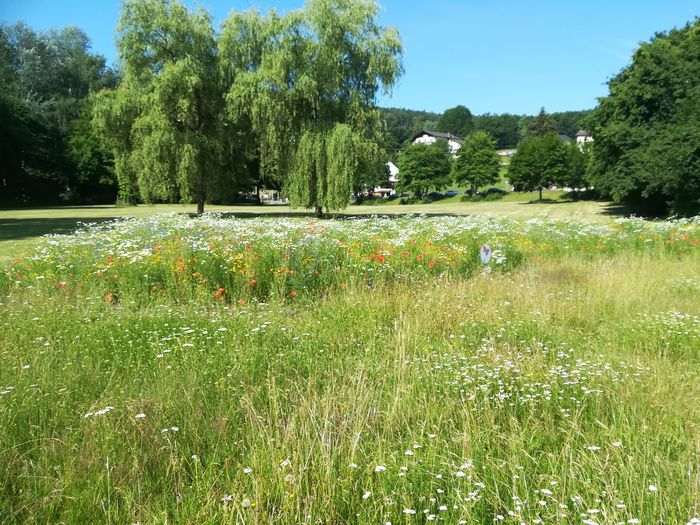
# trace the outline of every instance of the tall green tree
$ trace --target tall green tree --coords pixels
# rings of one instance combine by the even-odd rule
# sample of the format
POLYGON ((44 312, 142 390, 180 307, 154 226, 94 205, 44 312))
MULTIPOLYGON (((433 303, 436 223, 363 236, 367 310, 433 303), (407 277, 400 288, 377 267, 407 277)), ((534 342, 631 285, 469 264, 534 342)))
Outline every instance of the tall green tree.
POLYGON ((557 182, 564 186, 574 189, 580 189, 589 187, 586 171, 590 156, 588 144, 579 145, 575 140, 566 145, 568 161, 568 169, 566 174, 557 182))
POLYGON ((197 213, 202 213, 206 201, 233 182, 228 155, 231 151, 227 144, 236 134, 227 130, 224 115, 224 84, 217 58, 217 46, 210 16, 202 10, 191 12, 180 1, 158 0, 127 0, 123 5, 117 32, 117 46, 124 69, 124 79, 116 89, 102 94, 95 110, 95 125, 107 136, 115 154, 115 168, 122 198, 128 201, 139 197, 147 202, 164 201, 197 202, 197 213))
POLYGON ((479 115, 474 117, 474 129, 488 132, 496 139, 498 148, 515 148, 520 140, 519 125, 520 116, 509 114, 494 115, 490 114, 479 115))
POLYGON ((539 191, 539 198, 541 202, 543 188, 564 180, 570 169, 567 147, 554 133, 548 133, 524 141, 520 144, 509 166, 508 175, 510 182, 517 191, 539 191))
POLYGON ((221 39, 221 49, 226 69, 233 81, 227 96, 228 113, 234 121, 249 120, 258 138, 261 171, 279 178, 293 205, 314 208, 318 216, 325 210, 339 209, 346 206, 355 184, 366 169, 380 170, 386 158, 378 145, 382 140, 376 97, 379 91, 389 92, 401 73, 401 43, 397 32, 377 25, 379 6, 371 0, 309 0, 303 9, 282 17, 273 11, 266 16, 254 12, 234 13, 225 21, 221 39))
POLYGON ((529 139, 548 134, 557 134, 558 132, 556 125, 550 116, 546 113, 544 108, 541 108, 540 113, 527 123, 524 133, 524 139, 529 139))
POLYGON ((700 213, 700 148, 698 140, 700 127, 700 17, 683 28, 655 35, 650 42, 644 43, 636 50, 631 64, 610 80, 608 96, 601 99, 588 122, 593 141, 589 176, 597 190, 617 201, 636 207, 638 212, 653 214, 675 213, 685 215, 700 213))
POLYGON ((476 131, 465 138, 464 143, 460 149, 457 156, 452 162, 452 177, 456 184, 470 186, 472 195, 476 194, 479 187, 497 182, 499 177, 500 160, 496 150, 496 141, 490 134, 484 131, 476 131))
POLYGON ((439 144, 432 145, 420 144, 415 144, 408 147, 398 160, 399 174, 399 181, 397 186, 400 191, 407 191, 413 193, 418 199, 423 198, 429 191, 442 189, 450 185, 450 177, 451 157, 447 148, 439 144))
POLYGON ((576 134, 581 128, 585 128, 585 122, 587 117, 591 114, 592 110, 582 110, 578 111, 574 111, 556 112, 549 115, 555 125, 558 132, 567 135, 572 138, 574 138, 576 134))
MULTIPOLYGON (((55 203, 86 198, 96 189, 100 193, 110 187, 100 185, 101 176, 96 172, 77 171, 70 144, 82 114, 88 105, 89 94, 105 86, 114 85, 116 77, 105 65, 104 57, 91 53, 89 39, 81 29, 71 27, 45 32, 36 32, 21 22, 10 26, 0 25, 0 158, 1 200, 10 203, 55 203)), ((109 163, 109 159, 98 158, 99 172, 109 163)))
POLYGON ((462 105, 457 106, 446 110, 439 119, 436 126, 436 131, 452 133, 453 135, 462 137, 466 136, 473 131, 474 127, 472 115, 469 109, 462 105))

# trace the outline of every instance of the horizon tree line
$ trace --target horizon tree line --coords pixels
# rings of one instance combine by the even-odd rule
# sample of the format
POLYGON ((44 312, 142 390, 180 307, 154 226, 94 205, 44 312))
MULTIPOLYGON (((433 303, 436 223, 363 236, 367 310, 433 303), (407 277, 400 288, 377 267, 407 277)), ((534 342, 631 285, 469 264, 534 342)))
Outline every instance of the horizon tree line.
MULTIPOLYGON (((439 114, 377 107, 377 94, 390 92, 402 72, 402 48, 398 31, 377 24, 378 5, 372 0, 308 0, 303 9, 289 13, 233 12, 216 32, 210 15, 201 8, 190 12, 179 0, 126 0, 117 31, 120 67, 111 70, 102 56, 91 52, 88 36, 75 26, 38 34, 22 23, 0 26, 0 205, 113 202, 117 192, 122 202, 195 202, 200 213, 206 202, 229 202, 254 185, 285 190, 293 205, 313 208, 318 213, 347 206, 348 198, 385 180, 385 163, 418 127, 453 132, 482 144, 475 150, 468 148, 449 168, 447 178, 475 187, 476 179, 491 180, 492 168, 478 170, 469 151, 484 151, 480 165, 493 166, 492 146, 519 145, 509 176, 514 186, 524 189, 556 181, 594 186, 598 197, 611 198, 653 214, 692 214, 700 212, 700 153, 695 140, 700 129, 697 78, 700 68, 700 19, 641 43, 630 65, 609 81, 610 92, 593 111, 564 112, 547 116, 475 115, 461 105, 439 114), (565 151, 550 136, 580 127, 591 132, 590 163, 573 148, 565 151), (550 127, 530 133, 537 123, 550 127)), ((437 188, 445 171, 444 161, 434 182, 437 188)))

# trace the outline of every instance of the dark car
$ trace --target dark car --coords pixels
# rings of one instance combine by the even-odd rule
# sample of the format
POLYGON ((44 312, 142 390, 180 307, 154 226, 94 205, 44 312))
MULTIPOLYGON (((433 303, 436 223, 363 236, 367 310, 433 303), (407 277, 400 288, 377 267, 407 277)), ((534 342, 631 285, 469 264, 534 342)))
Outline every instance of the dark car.
POLYGON ((428 194, 427 193, 426 199, 432 201, 437 201, 445 198, 445 197, 442 193, 438 192, 432 192, 428 194))
POLYGON ((445 192, 445 197, 452 197, 460 194, 460 192, 456 190, 449 190, 445 192))
POLYGON ((485 194, 493 194, 506 195, 508 192, 504 190, 497 188, 493 187, 486 190, 485 194))

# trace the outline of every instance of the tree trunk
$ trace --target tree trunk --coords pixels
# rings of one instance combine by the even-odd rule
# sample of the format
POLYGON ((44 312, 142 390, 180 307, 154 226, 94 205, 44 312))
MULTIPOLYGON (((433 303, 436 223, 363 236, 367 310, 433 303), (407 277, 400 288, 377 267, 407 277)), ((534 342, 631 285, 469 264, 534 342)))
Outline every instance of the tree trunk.
POLYGON ((473 182, 472 185, 471 191, 471 195, 474 196, 477 194, 477 186, 476 182, 473 182))
POLYGON ((197 203, 197 215, 201 215, 204 213, 205 197, 204 192, 201 192, 197 203))
POLYGON ((199 196, 197 204, 197 215, 201 215, 204 213, 205 195, 205 164, 203 156, 201 151, 198 156, 199 172, 199 196))
POLYGON ((542 201, 542 197, 543 187, 541 186, 539 186, 539 199, 540 203, 542 201))
POLYGON ((316 218, 320 219, 323 218, 323 211, 321 206, 316 206, 315 209, 315 214, 316 218))

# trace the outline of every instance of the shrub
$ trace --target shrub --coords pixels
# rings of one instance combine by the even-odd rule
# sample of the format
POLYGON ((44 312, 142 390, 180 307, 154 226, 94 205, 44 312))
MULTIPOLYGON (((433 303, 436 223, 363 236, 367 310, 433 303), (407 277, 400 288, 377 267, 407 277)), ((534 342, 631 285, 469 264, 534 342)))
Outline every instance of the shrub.
POLYGON ((502 193, 489 193, 484 196, 483 200, 486 201, 493 201, 500 200, 504 198, 506 194, 502 193))

